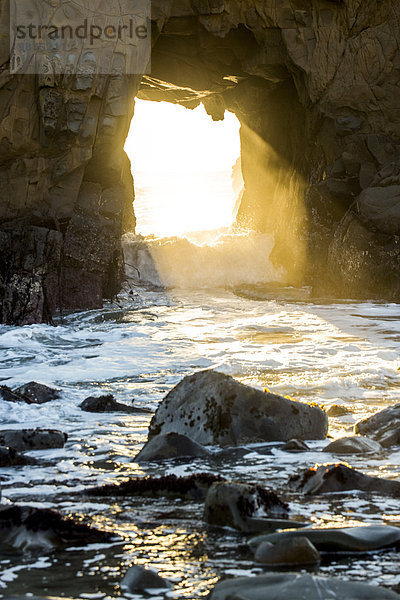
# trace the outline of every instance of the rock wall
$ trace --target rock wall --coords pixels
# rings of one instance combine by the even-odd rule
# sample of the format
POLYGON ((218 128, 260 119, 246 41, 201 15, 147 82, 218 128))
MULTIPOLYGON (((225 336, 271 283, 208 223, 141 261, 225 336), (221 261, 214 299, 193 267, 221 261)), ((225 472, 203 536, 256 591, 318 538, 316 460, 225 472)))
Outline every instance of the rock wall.
MULTIPOLYGON (((0 278, 1 320, 12 324, 48 321, 56 308, 93 308, 118 290, 122 274, 120 234, 134 228, 132 179, 123 146, 132 115, 134 95, 153 100, 168 100, 193 108, 202 101, 214 119, 222 119, 225 108, 235 111, 242 124, 242 166, 246 189, 238 215, 239 223, 275 234, 274 260, 285 266, 292 283, 312 283, 318 293, 399 299, 400 291, 400 114, 399 110, 400 78, 400 8, 397 0, 366 2, 362 0, 152 0, 153 49, 151 72, 140 80, 139 76, 98 76, 95 71, 82 70, 76 76, 10 76, 8 69, 8 45, 0 43, 0 177, 3 196, 0 208, 0 278)), ((0 0, 0 29, 8 28, 7 1, 0 0)))

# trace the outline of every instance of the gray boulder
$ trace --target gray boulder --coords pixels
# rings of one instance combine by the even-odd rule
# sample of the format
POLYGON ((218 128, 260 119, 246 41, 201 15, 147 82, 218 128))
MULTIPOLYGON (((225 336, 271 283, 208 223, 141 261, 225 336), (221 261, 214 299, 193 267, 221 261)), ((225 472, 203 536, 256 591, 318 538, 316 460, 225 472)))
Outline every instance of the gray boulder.
POLYGON ((284 519, 288 513, 288 505, 281 501, 275 493, 255 485, 229 482, 213 483, 207 494, 204 509, 204 520, 211 525, 226 527, 232 527, 241 531, 248 532, 260 530, 260 516, 284 519))
POLYGON ((195 458, 212 456, 212 453, 202 446, 184 435, 171 432, 166 434, 161 434, 149 440, 135 458, 134 460, 139 463, 143 462, 168 460, 185 457, 190 457, 195 458))
POLYGON ((14 390, 15 393, 21 396, 23 400, 29 403, 36 404, 41 404, 60 398, 60 391, 43 384, 33 381, 30 382, 19 387, 14 390))
POLYGON ((377 442, 368 438, 360 436, 351 436, 347 437, 343 437, 332 442, 326 446, 323 450, 325 452, 340 454, 356 454, 380 452, 383 450, 382 446, 377 442))
POLYGON ((258 536, 249 541, 250 546, 255 552, 261 544, 266 543, 274 544, 281 543, 287 543, 291 540, 301 537, 306 537, 319 551, 326 552, 347 552, 351 553, 358 552, 367 552, 389 548, 400 548, 400 528, 392 526, 380 525, 365 526, 342 528, 306 528, 299 531, 287 531, 258 536))
POLYGON ((343 581, 338 579, 319 577, 307 574, 283 573, 281 574, 273 574, 254 577, 246 577, 236 578, 221 582, 216 585, 209 596, 209 600, 265 600, 269 598, 275 600, 319 600, 323 599, 336 600, 399 600, 400 596, 387 589, 356 582, 343 581))
POLYGON ((384 447, 388 447, 400 444, 400 403, 387 408, 355 424, 355 433, 372 437, 384 447))
POLYGON ((262 564, 276 567, 281 566, 304 566, 315 565, 319 563, 321 558, 318 551, 308 538, 301 535, 297 537, 292 537, 288 539, 280 540, 274 544, 267 541, 263 542, 257 547, 255 555, 255 560, 262 564))
POLYGON ((139 565, 130 566, 121 583, 121 589, 131 592, 145 591, 149 589, 169 589, 172 587, 170 583, 159 575, 156 571, 149 569, 139 565))
POLYGON ((10 447, 17 451, 32 450, 40 450, 47 449, 62 448, 67 440, 67 434, 58 430, 48 429, 41 429, 37 429, 9 430, 0 430, 0 445, 10 447))
POLYGON ((292 439, 287 442, 283 445, 281 449, 287 452, 300 452, 309 451, 310 449, 307 444, 303 441, 295 439, 292 439))
POLYGON ((225 446, 233 446, 251 442, 274 441, 286 441, 293 438, 302 439, 324 439, 327 433, 328 421, 326 414, 319 408, 255 389, 238 382, 231 377, 208 369, 184 378, 178 385, 173 388, 159 406, 150 424, 149 439, 161 433, 175 432, 186 435, 196 442, 204 445, 219 444, 225 446))
POLYGON ((337 492, 344 492, 352 490, 358 490, 366 492, 376 492, 382 494, 396 496, 400 496, 400 482, 377 477, 371 477, 360 472, 343 464, 330 464, 308 469, 297 475, 292 476, 289 481, 289 485, 294 490, 306 494, 319 494, 337 492))

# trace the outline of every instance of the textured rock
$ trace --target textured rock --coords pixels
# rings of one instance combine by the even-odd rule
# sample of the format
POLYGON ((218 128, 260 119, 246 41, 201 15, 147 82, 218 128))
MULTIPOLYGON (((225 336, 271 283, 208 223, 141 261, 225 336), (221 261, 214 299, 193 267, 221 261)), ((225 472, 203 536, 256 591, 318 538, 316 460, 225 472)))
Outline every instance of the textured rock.
POLYGON ((130 567, 124 577, 121 583, 121 588, 130 591, 130 592, 145 591, 149 589, 163 589, 172 587, 170 583, 153 570, 144 567, 140 565, 135 565, 130 567))
POLYGON ((383 446, 388 447, 400 444, 400 404, 397 404, 375 414, 370 417, 359 422, 355 426, 355 433, 363 435, 367 435, 373 438, 383 446))
MULTIPOLYGON (((259 486, 237 483, 222 482, 213 484, 207 494, 204 509, 204 520, 211 525, 234 528, 246 532, 256 531, 262 529, 262 516, 273 519, 286 517, 288 513, 288 506, 280 500, 274 492, 264 489, 259 486)), ((266 528, 270 528, 270 523, 266 522, 266 528)))
POLYGON ((102 543, 111 541, 112 535, 104 531, 98 530, 71 518, 65 517, 53 510, 36 508, 25 506, 14 505, 10 506, 0 507, 0 536, 2 543, 6 543, 18 548, 26 549, 44 547, 48 550, 49 546, 64 546, 68 545, 81 546, 91 543, 102 543))
POLYGON ((250 442, 273 441, 285 441, 295 437, 299 439, 324 439, 327 432, 327 416, 321 409, 269 393, 260 391, 240 383, 226 375, 211 370, 199 372, 191 376, 186 377, 170 391, 159 406, 151 422, 149 430, 149 440, 161 433, 176 432, 187 436, 201 444, 239 445, 250 442))
POLYGON ((358 490, 368 492, 376 492, 382 494, 392 495, 396 497, 400 495, 400 482, 376 477, 371 477, 360 472, 343 464, 333 464, 329 465, 323 465, 308 469, 301 474, 292 476, 289 483, 292 489, 307 494, 319 494, 337 492, 344 492, 352 490, 358 490))
MULTIPOLYGON (((400 8, 393 0, 371 3, 352 0, 297 4, 286 0, 235 0, 180 2, 152 1, 153 54, 151 72, 145 76, 101 76, 101 57, 88 66, 83 51, 75 75, 61 78, 48 69, 35 76, 12 76, 8 71, 9 58, 7 38, 1 42, 0 117, 0 179, 3 199, 0 211, 0 275, 1 321, 11 323, 49 322, 56 308, 94 308, 119 289, 123 268, 120 241, 122 232, 134 230, 132 177, 123 147, 133 111, 133 98, 138 94, 143 98, 176 102, 193 109, 202 100, 213 119, 221 119, 227 107, 241 120, 242 166, 245 188, 238 215, 238 222, 275 235, 274 261, 287 269, 289 282, 310 282, 320 291, 350 295, 400 298, 398 189, 400 185, 400 117, 398 111, 400 8)), ((7 2, 0 6, 0 20, 7 23, 7 2)), ((120 58, 120 44, 114 58, 120 58)))
POLYGON ((129 414, 136 414, 150 411, 146 409, 142 409, 122 403, 116 401, 116 400, 112 394, 98 397, 87 397, 79 406, 83 411, 95 413, 112 412, 121 412, 129 414))
POLYGON ((280 540, 273 544, 267 541, 262 543, 257 547, 255 555, 255 560, 265 565, 277 567, 280 566, 300 566, 315 565, 320 562, 320 554, 307 537, 300 536, 280 540))
POLYGON ((41 429, 8 430, 0 430, 0 445, 4 446, 8 446, 18 451, 31 450, 38 450, 58 448, 62 448, 67 440, 68 435, 58 430, 46 429, 41 429))
POLYGON ((268 543, 275 544, 288 542, 292 540, 306 537, 320 552, 360 552, 360 553, 392 548, 400 548, 400 532, 399 528, 391 526, 369 525, 369 526, 341 528, 307 528, 300 531, 288 531, 258 536, 251 539, 249 543, 252 549, 255 550, 263 543, 268 543))
POLYGON ((195 458, 212 456, 210 451, 186 436, 171 432, 165 435, 161 434, 150 439, 139 453, 134 460, 139 463, 149 461, 158 461, 167 460, 184 457, 190 457, 195 458))
POLYGON ((32 381, 19 387, 14 390, 14 392, 28 399, 29 403, 36 404, 42 404, 59 398, 60 394, 59 390, 50 387, 43 384, 32 381))
POLYGON ((353 436, 349 437, 344 437, 336 440, 327 445, 322 451, 339 454, 354 454, 379 452, 383 450, 382 446, 377 442, 368 438, 359 436, 353 436))
POLYGON ((330 578, 319 577, 310 575, 287 573, 251 577, 235 578, 217 584, 209 596, 210 600, 230 600, 235 598, 242 600, 264 600, 269 597, 278 600, 287 600, 291 599, 302 600, 320 600, 327 597, 331 600, 381 600, 395 600, 400 598, 395 592, 376 586, 330 578))

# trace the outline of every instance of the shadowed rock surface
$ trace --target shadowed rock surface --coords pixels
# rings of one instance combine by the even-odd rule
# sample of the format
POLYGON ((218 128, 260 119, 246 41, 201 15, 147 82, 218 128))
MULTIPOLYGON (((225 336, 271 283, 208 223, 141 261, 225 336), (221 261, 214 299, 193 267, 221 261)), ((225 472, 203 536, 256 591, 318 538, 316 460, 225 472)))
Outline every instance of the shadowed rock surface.
POLYGON ((355 424, 355 433, 370 436, 382 445, 382 446, 387 447, 400 444, 400 404, 395 405, 387 408, 355 424))
POLYGON ((158 497, 185 498, 189 500, 200 500, 204 499, 210 487, 216 482, 224 481, 223 477, 207 473, 200 473, 187 476, 178 477, 174 474, 156 478, 154 477, 134 478, 120 484, 110 484, 86 490, 85 494, 92 496, 129 496, 158 497))
POLYGON ((82 546, 91 543, 101 543, 111 541, 112 537, 110 533, 96 529, 71 518, 67 518, 52 510, 14 505, 12 506, 0 507, 0 537, 3 543, 7 543, 16 547, 29 548, 54 546, 77 545, 82 546))
POLYGON ((140 565, 135 565, 130 567, 121 582, 121 588, 131 592, 140 591, 144 591, 148 589, 163 589, 172 587, 170 583, 153 570, 144 567, 140 565))
MULTIPOLYGON (((201 100, 214 120, 222 119, 226 108, 234 112, 241 123, 242 168, 245 188, 238 214, 238 223, 275 236, 274 262, 287 268, 289 283, 310 282, 319 291, 355 296, 399 298, 400 170, 400 119, 398 108, 400 9, 397 0, 375 2, 315 0, 313 4, 274 0, 268 2, 228 0, 184 3, 167 0, 152 1, 152 72, 145 76, 101 76, 102 52, 92 50, 89 70, 84 39, 80 41, 69 59, 76 74, 66 78, 49 75, 54 56, 45 56, 38 76, 14 76, 9 74, 9 43, 1 46, 2 78, 0 82, 0 176, 3 198, 0 214, 0 271, 1 321, 20 324, 49 321, 56 308, 72 309, 95 308, 118 291, 123 271, 120 235, 134 229, 132 176, 123 148, 133 112, 133 97, 176 102, 193 109, 201 100)), ((121 44, 115 51, 123 70, 130 46, 121 44)), ((7 23, 7 3, 1 3, 0 22, 7 23)), ((88 9, 82 2, 82 23, 88 9)))
POLYGON ((35 459, 24 455, 19 453, 14 449, 0 446, 0 467, 21 466, 29 465, 33 465, 37 463, 35 459))
POLYGON ((130 414, 148 413, 152 412, 146 408, 142 409, 122 403, 116 401, 115 396, 111 395, 105 395, 98 397, 88 397, 79 405, 81 409, 87 412, 97 413, 110 412, 122 412, 130 414))
POLYGON ((329 420, 321 409, 276 395, 258 390, 240 383, 228 376, 208 369, 186 377, 176 386, 169 393, 160 404, 150 424, 149 431, 149 440, 161 433, 175 432, 186 435, 198 443, 206 445, 219 444, 224 446, 235 445, 251 442, 274 441, 285 441, 295 437, 299 439, 325 439, 329 420))
POLYGON ((283 445, 281 449, 287 452, 300 452, 309 451, 310 449, 305 442, 300 440, 295 439, 291 439, 287 443, 283 445))
POLYGON ((209 596, 210 600, 265 600, 270 597, 276 600, 321 600, 321 598, 332 600, 395 600, 400 598, 396 593, 386 589, 359 583, 308 575, 287 573, 288 574, 275 574, 252 577, 235 578, 217 584, 209 596))
POLYGON ((300 531, 288 531, 259 536, 250 540, 249 544, 254 550, 259 547, 261 543, 268 542, 274 544, 292 540, 301 537, 306 537, 319 551, 328 552, 367 552, 389 548, 400 548, 400 529, 392 526, 381 526, 369 525, 371 526, 340 528, 307 528, 300 531))
POLYGON ((196 442, 186 436, 171 432, 167 434, 161 434, 150 439, 134 459, 138 463, 150 461, 157 461, 169 460, 177 458, 188 457, 196 458, 205 457, 211 457, 212 453, 196 442))
POLYGON ((0 430, 0 445, 10 447, 17 451, 62 448, 67 440, 67 434, 57 430, 47 429, 41 429, 8 430, 0 430))
POLYGON ((375 492, 387 495, 400 496, 400 482, 366 475, 358 471, 343 464, 331 464, 329 465, 323 465, 305 470, 300 474, 292 476, 289 481, 290 486, 293 490, 307 494, 319 494, 337 492, 344 492, 352 490, 358 490, 366 492, 375 492))
POLYGON ((301 536, 287 539, 278 540, 275 544, 267 541, 263 542, 257 547, 255 555, 255 560, 260 563, 273 567, 284 566, 300 566, 315 565, 320 562, 320 554, 313 544, 309 541, 307 537, 301 536))
MULTIPOLYGON (((232 527, 241 531, 248 532, 262 530, 262 517, 277 519, 287 517, 289 509, 288 505, 280 500, 276 494, 259 486, 239 483, 222 482, 213 484, 207 494, 204 509, 204 520, 211 525, 226 527, 232 527)), ((266 528, 271 528, 271 524, 267 521, 266 528)), ((280 526, 277 522, 276 528, 280 526)))
POLYGON ((368 438, 360 436, 352 436, 348 437, 344 437, 336 440, 327 445, 323 450, 323 452, 327 452, 341 454, 351 454, 370 453, 374 453, 383 451, 382 446, 377 442, 368 438))

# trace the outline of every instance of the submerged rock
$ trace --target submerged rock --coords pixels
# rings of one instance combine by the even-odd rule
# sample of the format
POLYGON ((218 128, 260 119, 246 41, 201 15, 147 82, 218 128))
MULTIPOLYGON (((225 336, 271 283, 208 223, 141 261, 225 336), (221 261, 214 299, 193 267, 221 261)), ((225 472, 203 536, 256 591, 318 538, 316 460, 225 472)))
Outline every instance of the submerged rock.
POLYGON ((136 462, 157 461, 168 460, 183 457, 190 457, 195 458, 212 456, 212 453, 202 446, 184 435, 171 432, 166 434, 161 434, 150 439, 134 459, 136 462))
POLYGON ((383 450, 382 446, 377 442, 368 438, 360 436, 351 436, 349 437, 344 437, 336 440, 327 445, 323 450, 323 452, 327 452, 341 454, 355 454, 379 452, 383 450))
POLYGON ((65 517, 53 510, 35 508, 27 506, 11 505, 13 506, 0 507, 0 540, 17 548, 49 547, 71 545, 85 545, 91 543, 101 543, 110 541, 113 537, 110 533, 99 530, 71 518, 65 517))
POLYGON ((303 441, 295 439, 291 439, 287 443, 283 445, 281 449, 288 452, 300 452, 309 451, 310 449, 308 445, 303 441))
POLYGON ((249 544, 254 551, 262 544, 266 542, 271 544, 286 543, 300 537, 306 537, 319 551, 332 553, 333 552, 367 552, 389 548, 400 548, 400 528, 392 526, 380 525, 369 525, 369 526, 338 528, 307 528, 300 531, 287 531, 265 535, 258 536, 250 540, 249 544))
POLYGON ((281 566, 300 566, 315 565, 319 563, 321 558, 319 552, 306 536, 300 536, 280 540, 273 544, 267 541, 262 542, 257 548, 255 555, 255 560, 260 563, 267 565, 276 567, 281 566))
POLYGON ((10 447, 18 451, 31 450, 36 450, 62 448, 67 440, 67 434, 57 430, 36 428, 38 429, 6 430, 0 430, 0 445, 10 447))
POLYGON ((29 465, 33 465, 37 463, 37 462, 34 458, 28 457, 22 454, 18 453, 15 449, 7 447, 0 447, 0 467, 22 466, 29 465))
POLYGON ((293 490, 301 492, 305 494, 318 494, 356 490, 368 492, 374 492, 396 496, 400 496, 400 482, 366 475, 344 464, 328 464, 310 468, 297 475, 292 476, 289 481, 289 485, 293 490))
POLYGON ((175 432, 189 436, 192 440, 205 445, 219 444, 227 446, 252 442, 273 441, 285 441, 293 438, 304 439, 325 439, 328 425, 327 416, 321 409, 247 386, 236 381, 231 377, 208 369, 184 378, 178 385, 173 388, 159 406, 150 424, 149 439, 161 433, 175 432))
POLYGON ((363 435, 370 436, 384 447, 388 447, 400 444, 400 404, 395 405, 387 408, 355 424, 355 433, 363 435))
POLYGON ((265 600, 269 598, 276 600, 319 600, 323 599, 336 600, 398 600, 400 596, 389 590, 356 582, 352 582, 331 578, 319 577, 308 574, 283 573, 250 577, 236 578, 221 582, 216 585, 209 596, 209 600, 265 600))
POLYGON ((130 479, 120 484, 110 484, 88 489, 85 493, 90 496, 129 496, 158 497, 185 498, 189 500, 200 500, 204 499, 210 487, 216 482, 223 482, 224 480, 221 476, 208 473, 200 473, 188 476, 178 477, 172 474, 167 476, 155 478, 154 477, 136 478, 130 479))
MULTIPOLYGON (((212 484, 206 497, 204 509, 204 520, 211 525, 234 528, 246 532, 262 530, 262 516, 276 518, 283 518, 287 516, 289 511, 288 505, 280 500, 278 496, 273 492, 256 485, 228 482, 212 484)), ((270 521, 265 524, 270 527, 270 521)))
POLYGON ((20 395, 25 401, 29 400, 29 403, 37 404, 41 404, 60 398, 60 391, 43 384, 33 381, 32 381, 15 389, 14 392, 20 395))
POLYGON ((105 395, 98 397, 87 397, 79 406, 83 411, 95 413, 112 412, 122 412, 130 414, 147 413, 153 412, 144 408, 143 409, 128 405, 123 403, 117 402, 114 396, 110 394, 111 395, 105 395))
POLYGON ((173 586, 167 580, 163 578, 155 571, 139 565, 130 566, 121 583, 121 588, 131 592, 140 591, 145 591, 149 589, 159 589, 170 588, 173 586))

